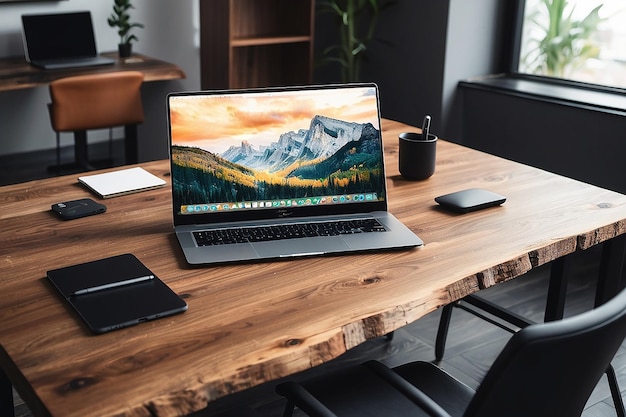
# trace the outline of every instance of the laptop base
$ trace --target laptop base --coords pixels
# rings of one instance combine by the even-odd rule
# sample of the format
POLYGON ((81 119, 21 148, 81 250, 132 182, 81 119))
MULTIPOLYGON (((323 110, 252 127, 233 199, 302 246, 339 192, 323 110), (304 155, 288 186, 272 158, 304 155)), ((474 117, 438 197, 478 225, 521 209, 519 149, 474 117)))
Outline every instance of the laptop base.
POLYGON ((115 64, 115 60, 111 58, 103 57, 99 57, 95 58, 92 58, 76 60, 57 60, 42 62, 30 62, 30 64, 38 68, 49 70, 63 69, 78 68, 86 68, 91 67, 112 65, 115 64))

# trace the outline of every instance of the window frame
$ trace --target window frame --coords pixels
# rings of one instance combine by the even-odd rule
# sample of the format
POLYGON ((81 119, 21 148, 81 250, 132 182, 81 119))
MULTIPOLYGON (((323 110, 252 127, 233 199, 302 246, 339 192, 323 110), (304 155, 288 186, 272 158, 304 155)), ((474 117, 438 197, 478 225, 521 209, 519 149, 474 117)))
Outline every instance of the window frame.
POLYGON ((524 19, 524 15, 526 4, 526 0, 513 0, 510 13, 512 32, 509 34, 510 38, 510 43, 506 46, 508 49, 508 64, 507 73, 516 78, 535 81, 550 84, 596 91, 610 93, 622 94, 626 93, 626 88, 585 82, 555 77, 520 72, 519 68, 524 19))

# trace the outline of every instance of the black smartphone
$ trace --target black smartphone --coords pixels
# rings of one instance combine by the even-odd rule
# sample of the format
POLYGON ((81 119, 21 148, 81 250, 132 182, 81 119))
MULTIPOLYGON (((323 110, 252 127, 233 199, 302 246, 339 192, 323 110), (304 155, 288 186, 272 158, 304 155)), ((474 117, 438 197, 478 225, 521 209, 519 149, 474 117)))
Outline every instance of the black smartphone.
POLYGON ((62 218, 66 220, 75 219, 97 214, 104 213, 106 210, 106 206, 95 201, 89 198, 80 199, 53 204, 50 208, 62 218))

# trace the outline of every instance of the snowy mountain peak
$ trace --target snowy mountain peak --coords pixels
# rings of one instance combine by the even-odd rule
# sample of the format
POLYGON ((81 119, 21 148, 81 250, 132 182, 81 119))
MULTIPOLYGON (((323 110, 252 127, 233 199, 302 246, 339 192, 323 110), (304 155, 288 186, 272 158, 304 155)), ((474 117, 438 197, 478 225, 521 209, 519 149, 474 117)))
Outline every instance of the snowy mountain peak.
POLYGON ((289 167, 296 162, 318 160, 323 160, 331 156, 348 142, 360 140, 365 125, 357 123, 343 121, 316 114, 312 119, 308 130, 302 129, 281 134, 277 141, 262 149, 256 149, 245 140, 239 147, 231 147, 220 156, 228 160, 250 168, 271 172, 275 172, 289 167))

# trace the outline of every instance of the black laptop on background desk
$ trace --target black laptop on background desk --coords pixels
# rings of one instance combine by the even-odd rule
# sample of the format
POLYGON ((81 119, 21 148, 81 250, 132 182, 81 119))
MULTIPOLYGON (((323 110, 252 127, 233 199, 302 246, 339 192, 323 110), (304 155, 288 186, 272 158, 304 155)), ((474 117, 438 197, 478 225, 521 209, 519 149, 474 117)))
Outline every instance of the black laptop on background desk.
POLYGON ((114 63, 114 59, 98 56, 91 16, 89 10, 76 12, 57 14, 44 14, 22 15, 23 38, 26 60, 32 65, 46 69, 58 69, 110 65, 114 63))

